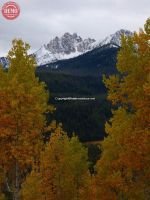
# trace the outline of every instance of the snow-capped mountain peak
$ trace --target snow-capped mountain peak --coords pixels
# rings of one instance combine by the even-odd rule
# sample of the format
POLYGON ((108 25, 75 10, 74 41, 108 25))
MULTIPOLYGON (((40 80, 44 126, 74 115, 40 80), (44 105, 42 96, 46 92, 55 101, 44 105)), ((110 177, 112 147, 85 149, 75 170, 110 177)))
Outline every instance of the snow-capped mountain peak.
POLYGON ((94 39, 89 38, 85 39, 84 39, 76 33, 71 34, 67 32, 63 35, 60 37, 56 37, 48 42, 50 43, 43 45, 36 53, 35 51, 35 55, 38 65, 41 65, 54 62, 58 60, 68 59, 71 58, 76 57, 87 52, 88 51, 92 50, 92 49, 108 45, 110 47, 117 47, 121 46, 121 37, 123 34, 127 36, 131 36, 133 33, 127 30, 121 29, 113 34, 98 42, 94 39))
POLYGON ((34 54, 36 58, 38 65, 46 64, 46 63, 50 62, 54 62, 58 60, 68 59, 82 54, 92 49, 92 45, 95 41, 95 40, 90 38, 86 39, 82 39, 82 37, 78 36, 77 33, 70 34, 68 32, 59 38, 60 37, 56 37, 49 42, 49 43, 44 45, 36 52, 34 54))
POLYGON ((127 30, 122 29, 118 31, 117 31, 113 34, 110 35, 103 40, 99 42, 94 46, 99 47, 106 45, 114 46, 119 47, 121 46, 121 36, 123 35, 128 36, 132 36, 133 34, 132 32, 127 30))
MULTIPOLYGON (((44 65, 49 63, 53 63, 59 60, 61 60, 73 58, 83 54, 96 48, 100 48, 104 46, 107 48, 115 47, 117 48, 121 46, 121 37, 123 34, 127 36, 131 36, 134 34, 133 33, 127 30, 122 29, 107 37, 103 40, 97 42, 95 39, 91 39, 91 38, 84 39, 76 33, 71 34, 67 32, 63 35, 60 37, 56 36, 56 37, 49 41, 49 43, 43 45, 40 49, 36 51, 33 55, 36 59, 38 67, 39 66, 44 65)), ((9 66, 8 65, 8 61, 5 57, 1 57, 3 58, 0 58, 0 63, 5 67, 9 66)))

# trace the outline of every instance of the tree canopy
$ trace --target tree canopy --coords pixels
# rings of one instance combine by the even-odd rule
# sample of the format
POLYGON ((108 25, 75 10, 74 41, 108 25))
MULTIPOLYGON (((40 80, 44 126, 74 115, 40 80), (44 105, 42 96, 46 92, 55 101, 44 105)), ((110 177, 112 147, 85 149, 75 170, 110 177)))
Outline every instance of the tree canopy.
POLYGON ((117 68, 119 72, 119 75, 114 75, 104 79, 105 84, 108 89, 108 99, 118 108, 113 111, 113 117, 106 125, 106 129, 108 136, 103 143, 103 150, 102 157, 97 164, 98 174, 97 182, 99 186, 99 194, 105 199, 115 199, 120 200, 125 199, 148 200, 150 196, 149 190, 150 186, 150 141, 150 132, 149 128, 150 116, 150 72, 150 23, 150 19, 148 19, 145 25, 145 29, 133 34, 133 36, 129 37, 122 36, 122 45, 118 57, 117 68))

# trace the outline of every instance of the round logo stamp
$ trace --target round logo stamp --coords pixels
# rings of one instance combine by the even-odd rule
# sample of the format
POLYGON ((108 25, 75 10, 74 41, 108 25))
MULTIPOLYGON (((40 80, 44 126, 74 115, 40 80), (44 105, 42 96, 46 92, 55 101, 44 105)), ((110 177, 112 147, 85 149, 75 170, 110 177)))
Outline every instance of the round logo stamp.
POLYGON ((2 13, 3 17, 9 20, 13 20, 17 18, 19 16, 20 12, 20 8, 18 4, 14 2, 10 2, 12 1, 5 3, 2 8, 2 13))

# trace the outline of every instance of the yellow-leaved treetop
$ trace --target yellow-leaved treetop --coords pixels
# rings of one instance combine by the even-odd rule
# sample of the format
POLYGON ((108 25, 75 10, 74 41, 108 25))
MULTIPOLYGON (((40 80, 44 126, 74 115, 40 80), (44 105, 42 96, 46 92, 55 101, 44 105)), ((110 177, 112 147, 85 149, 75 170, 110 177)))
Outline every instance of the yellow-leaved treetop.
POLYGON ((41 155, 40 164, 40 168, 38 169, 35 168, 27 178, 24 184, 23 183, 22 193, 21 193, 24 200, 60 200, 58 199, 66 200, 70 200, 83 199, 82 197, 85 195, 84 192, 87 186, 85 181, 88 175, 88 164, 87 159, 88 161, 87 151, 83 145, 78 141, 77 137, 73 136, 70 140, 67 135, 62 129, 60 125, 58 125, 52 134, 50 140, 47 144, 45 149, 41 155))
POLYGON ((49 93, 45 90, 45 84, 40 82, 38 78, 35 76, 36 64, 34 59, 32 56, 28 55, 29 45, 25 43, 21 40, 13 40, 12 44, 12 48, 8 54, 9 66, 8 70, 0 69, 0 135, 0 157, 1 155, 0 166, 3 168, 8 181, 5 184, 10 186, 8 188, 9 192, 13 194, 13 199, 18 200, 20 196, 18 196, 21 184, 21 178, 23 175, 23 173, 36 157, 38 153, 40 146, 40 140, 41 140, 43 131, 46 125, 45 114, 46 112, 50 112, 53 110, 53 106, 48 106, 49 93))
POLYGON ((108 137, 103 141, 103 151, 102 156, 97 165, 98 174, 97 177, 97 191, 98 199, 107 200, 150 200, 150 18, 146 22, 144 30, 140 29, 139 33, 135 33, 130 37, 122 36, 122 45, 118 55, 118 59, 117 68, 119 72, 119 75, 114 75, 104 79, 105 84, 109 91, 108 98, 114 105, 118 107, 113 113, 113 117, 106 125, 106 132, 108 133, 108 137))

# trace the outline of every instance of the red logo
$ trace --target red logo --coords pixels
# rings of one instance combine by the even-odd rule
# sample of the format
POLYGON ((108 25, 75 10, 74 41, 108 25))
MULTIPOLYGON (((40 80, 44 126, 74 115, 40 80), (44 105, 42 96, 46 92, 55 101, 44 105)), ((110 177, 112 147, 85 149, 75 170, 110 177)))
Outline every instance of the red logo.
POLYGON ((20 8, 17 3, 13 2, 10 1, 10 2, 5 3, 2 8, 2 14, 5 18, 9 20, 13 20, 17 18, 19 16, 20 12, 20 8))

